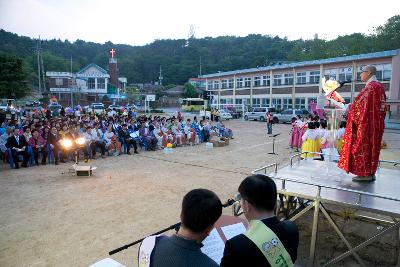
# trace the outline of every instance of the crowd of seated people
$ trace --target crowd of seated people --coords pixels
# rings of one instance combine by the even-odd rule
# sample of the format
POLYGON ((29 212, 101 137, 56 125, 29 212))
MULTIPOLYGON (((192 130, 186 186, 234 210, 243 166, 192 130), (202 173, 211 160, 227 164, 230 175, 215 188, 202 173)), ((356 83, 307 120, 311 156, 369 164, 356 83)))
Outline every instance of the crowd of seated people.
POLYGON ((0 128, 0 150, 3 162, 7 162, 14 168, 19 168, 19 163, 22 157, 22 167, 51 163, 57 164, 75 159, 76 154, 84 156, 84 160, 95 159, 98 151, 103 158, 110 154, 117 156, 123 153, 130 154, 132 146, 135 154, 139 153, 138 148, 149 151, 160 149, 169 146, 175 147, 196 145, 208 141, 213 136, 221 136, 229 138, 233 138, 232 130, 227 128, 221 121, 216 124, 207 120, 188 119, 171 117, 153 116, 140 116, 136 117, 131 114, 110 114, 104 115, 84 114, 65 116, 50 117, 43 114, 37 113, 3 121, 0 128), (77 141, 84 138, 83 144, 77 141))

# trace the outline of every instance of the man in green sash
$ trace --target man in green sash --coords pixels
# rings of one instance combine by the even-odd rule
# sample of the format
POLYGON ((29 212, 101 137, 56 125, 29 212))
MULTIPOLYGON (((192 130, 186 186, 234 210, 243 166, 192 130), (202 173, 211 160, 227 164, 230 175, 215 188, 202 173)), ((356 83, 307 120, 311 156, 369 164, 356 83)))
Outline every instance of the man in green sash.
POLYGON ((244 214, 250 225, 248 230, 243 234, 234 237, 226 242, 225 246, 224 255, 221 262, 221 266, 227 267, 234 266, 250 266, 255 267, 259 266, 286 267, 291 267, 297 258, 297 251, 299 240, 299 235, 297 226, 292 221, 280 221, 275 215, 274 210, 277 199, 277 190, 274 181, 269 177, 262 175, 252 175, 243 180, 238 189, 241 197, 241 204, 244 214))

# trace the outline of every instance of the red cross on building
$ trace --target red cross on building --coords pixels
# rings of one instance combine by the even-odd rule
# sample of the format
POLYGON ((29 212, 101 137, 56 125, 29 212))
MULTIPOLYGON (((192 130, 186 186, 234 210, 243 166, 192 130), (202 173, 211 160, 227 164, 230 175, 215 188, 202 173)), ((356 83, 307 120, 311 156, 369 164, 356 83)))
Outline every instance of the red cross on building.
POLYGON ((116 53, 117 52, 113 49, 112 49, 108 52, 110 52, 112 58, 114 58, 114 57, 116 53))

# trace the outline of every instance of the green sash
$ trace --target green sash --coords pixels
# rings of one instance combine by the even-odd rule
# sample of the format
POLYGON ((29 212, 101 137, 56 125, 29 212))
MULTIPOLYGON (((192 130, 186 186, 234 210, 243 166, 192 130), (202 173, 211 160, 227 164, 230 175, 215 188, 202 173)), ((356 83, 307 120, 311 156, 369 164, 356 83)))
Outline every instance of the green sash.
POLYGON ((262 222, 259 220, 251 220, 249 229, 243 234, 246 236, 256 245, 263 254, 271 266, 272 267, 292 267, 293 265, 292 261, 290 256, 281 242, 275 233, 262 222))

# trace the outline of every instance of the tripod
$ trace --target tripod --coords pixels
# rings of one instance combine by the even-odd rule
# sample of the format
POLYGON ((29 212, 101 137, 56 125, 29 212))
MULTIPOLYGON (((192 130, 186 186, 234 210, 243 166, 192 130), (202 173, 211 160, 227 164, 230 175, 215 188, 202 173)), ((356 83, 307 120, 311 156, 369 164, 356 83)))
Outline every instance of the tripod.
POLYGON ((272 152, 267 153, 269 154, 277 155, 279 154, 275 153, 274 149, 275 145, 275 140, 278 135, 280 135, 280 133, 272 135, 268 136, 273 138, 272 151, 272 152))

